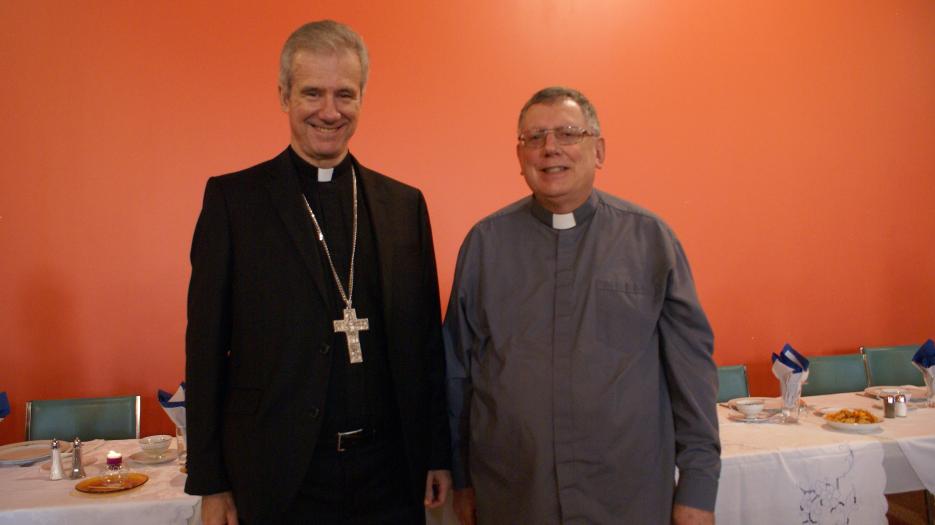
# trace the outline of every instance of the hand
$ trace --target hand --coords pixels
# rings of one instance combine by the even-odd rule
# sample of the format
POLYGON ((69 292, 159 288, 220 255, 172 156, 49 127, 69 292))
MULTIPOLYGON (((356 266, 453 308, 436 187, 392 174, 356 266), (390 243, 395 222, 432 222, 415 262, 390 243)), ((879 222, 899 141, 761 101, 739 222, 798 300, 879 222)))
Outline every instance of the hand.
POLYGON ((454 491, 453 507, 456 515, 461 525, 475 525, 475 513, 476 509, 475 492, 472 486, 464 489, 454 491))
POLYGON ((679 504, 674 504, 672 512, 672 525, 714 525, 715 521, 714 513, 700 509, 679 504))
POLYGON ((237 511, 231 491, 202 496, 202 519, 203 525, 238 525, 237 511))
POLYGON ((425 489, 425 497, 424 504, 426 508, 431 509, 441 507, 446 501, 447 495, 452 483, 450 471, 446 470, 431 470, 427 473, 425 489))

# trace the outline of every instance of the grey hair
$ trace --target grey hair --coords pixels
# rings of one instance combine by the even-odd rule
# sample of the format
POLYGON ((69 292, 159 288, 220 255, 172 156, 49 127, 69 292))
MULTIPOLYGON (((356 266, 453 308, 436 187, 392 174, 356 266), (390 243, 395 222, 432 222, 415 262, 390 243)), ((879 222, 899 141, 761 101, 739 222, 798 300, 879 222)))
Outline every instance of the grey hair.
POLYGON ((578 104, 586 120, 587 124, 596 135, 600 137, 600 125, 595 107, 592 104, 582 93, 574 89, 561 86, 551 86, 540 90, 533 95, 525 104, 520 111, 517 129, 518 133, 522 133, 522 122, 525 115, 531 106, 539 104, 549 104, 561 101, 566 99, 571 100, 578 104))
POLYGON ((361 70, 360 91, 364 92, 367 81, 369 69, 369 58, 367 49, 361 37, 347 25, 331 20, 322 20, 304 24, 292 33, 285 42, 281 52, 280 61, 279 84, 287 93, 291 91, 292 83, 292 65, 295 54, 299 51, 308 51, 320 53, 333 53, 344 50, 354 52, 359 59, 361 70))

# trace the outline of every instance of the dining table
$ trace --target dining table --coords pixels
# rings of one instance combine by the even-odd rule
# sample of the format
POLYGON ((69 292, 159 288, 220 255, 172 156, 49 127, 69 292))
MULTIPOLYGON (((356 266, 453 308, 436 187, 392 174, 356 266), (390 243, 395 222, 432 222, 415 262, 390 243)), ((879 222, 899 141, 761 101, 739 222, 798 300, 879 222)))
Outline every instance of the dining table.
MULTIPOLYGON (((925 489, 935 492, 935 408, 911 401, 906 417, 885 418, 881 401, 862 392, 807 397, 797 422, 780 422, 778 398, 764 398, 766 416, 747 421, 725 403, 717 408, 722 450, 722 466, 715 512, 717 524, 886 524, 887 503, 884 495, 925 489), (882 418, 882 422, 860 431, 833 428, 822 414, 842 408, 860 408, 882 418)), ((139 457, 139 444, 132 440, 92 441, 85 444, 85 470, 88 477, 101 474, 106 453, 112 449, 122 454, 130 470, 148 475, 148 481, 137 488, 108 494, 88 494, 76 490, 77 480, 64 479, 51 482, 45 461, 31 465, 0 467, 0 525, 57 524, 95 525, 131 523, 135 525, 200 524, 200 497, 184 494, 185 475, 175 460, 158 463, 139 463, 129 458, 139 457)), ((427 512, 428 525, 447 525, 457 523, 449 500, 444 508, 427 512)), ((72 462, 65 460, 66 472, 72 462)))
MULTIPOLYGON (((68 479, 50 480, 49 460, 23 465, 0 466, 0 525, 60 524, 79 525, 131 524, 136 525, 201 525, 201 497, 184 494, 185 476, 175 458, 177 454, 174 444, 165 454, 165 458, 153 458, 142 455, 137 440, 94 440, 83 443, 82 454, 86 479, 100 475, 104 469, 106 454, 111 450, 122 454, 125 467, 131 472, 144 474, 148 479, 141 485, 131 489, 107 493, 84 493, 75 488, 81 480, 68 479)), ((62 460, 66 476, 71 469, 72 462, 69 456, 62 460)))
MULTIPOLYGON (((718 405, 722 466, 715 513, 717 524, 886 524, 887 494, 924 490, 935 491, 935 409, 924 402, 910 401, 905 417, 886 418, 881 400, 864 391, 805 397, 798 421, 785 423, 777 412, 781 401, 777 398, 765 398, 767 410, 763 417, 749 420, 726 404, 718 405), (844 408, 865 410, 882 420, 877 425, 833 425, 823 416, 844 408)), ((923 389, 915 388, 916 401, 923 395, 923 389)))

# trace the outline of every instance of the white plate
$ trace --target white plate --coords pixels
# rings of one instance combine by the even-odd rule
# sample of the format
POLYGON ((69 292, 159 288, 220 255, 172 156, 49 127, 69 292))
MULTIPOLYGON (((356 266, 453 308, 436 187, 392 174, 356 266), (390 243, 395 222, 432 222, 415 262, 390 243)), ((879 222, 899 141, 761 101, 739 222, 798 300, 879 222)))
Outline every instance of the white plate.
POLYGON ((154 456, 138 452, 130 455, 128 459, 135 462, 145 464, 160 464, 172 461, 178 458, 178 453, 177 449, 168 449, 166 452, 158 456, 154 456))
POLYGON ((895 393, 907 394, 909 398, 909 402, 925 402, 926 392, 925 387, 909 386, 873 386, 865 389, 864 393, 871 397, 880 398, 882 391, 892 391, 895 393))
POLYGON ((765 412, 762 412, 751 417, 745 417, 741 414, 731 414, 727 416, 729 420, 737 422, 748 423, 763 423, 769 421, 774 414, 770 414, 765 412))
POLYGON ((863 424, 853 423, 846 423, 830 421, 826 419, 825 423, 834 429, 847 432, 862 433, 875 431, 881 428, 881 422, 863 424))
MULTIPOLYGON (((97 459, 93 456, 86 456, 82 455, 82 466, 87 466, 96 463, 97 459)), ((40 469, 44 471, 51 471, 51 460, 43 462, 40 466, 40 469)), ((63 470, 67 470, 72 468, 72 462, 63 460, 62 463, 63 470)))
MULTIPOLYGON (((34 440, 0 446, 0 466, 13 465, 21 465, 33 463, 51 457, 51 453, 50 440, 34 440)), ((71 450, 71 443, 65 442, 60 442, 60 450, 71 450)))

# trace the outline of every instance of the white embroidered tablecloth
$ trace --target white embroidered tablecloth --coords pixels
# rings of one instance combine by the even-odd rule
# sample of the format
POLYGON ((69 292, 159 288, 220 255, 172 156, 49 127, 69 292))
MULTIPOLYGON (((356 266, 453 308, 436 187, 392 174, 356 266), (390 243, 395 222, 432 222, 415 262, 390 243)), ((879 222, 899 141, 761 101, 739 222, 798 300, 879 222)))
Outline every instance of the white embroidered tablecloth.
POLYGON ((718 524, 774 523, 779 524, 885 524, 886 501, 882 494, 935 488, 935 409, 913 407, 905 418, 885 419, 877 431, 868 433, 851 433, 834 430, 811 409, 825 407, 865 408, 882 417, 879 401, 853 393, 806 397, 811 410, 804 411, 797 424, 753 423, 736 422, 728 418, 732 411, 718 407, 722 453, 722 469, 716 512, 718 524))

